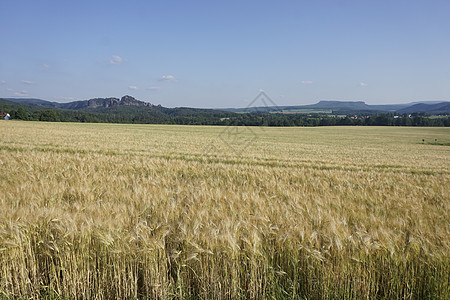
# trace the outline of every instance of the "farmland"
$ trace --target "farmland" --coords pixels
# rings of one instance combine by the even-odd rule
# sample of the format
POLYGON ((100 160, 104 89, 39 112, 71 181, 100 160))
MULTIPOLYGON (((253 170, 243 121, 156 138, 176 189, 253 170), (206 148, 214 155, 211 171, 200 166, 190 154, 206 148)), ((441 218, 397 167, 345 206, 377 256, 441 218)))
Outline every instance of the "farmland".
POLYGON ((5 298, 153 298, 255 299, 272 298, 311 299, 444 299, 449 297, 450 248, 450 165, 450 128, 372 127, 332 127, 290 128, 52 123, 1 121, 0 126, 0 295, 5 298))

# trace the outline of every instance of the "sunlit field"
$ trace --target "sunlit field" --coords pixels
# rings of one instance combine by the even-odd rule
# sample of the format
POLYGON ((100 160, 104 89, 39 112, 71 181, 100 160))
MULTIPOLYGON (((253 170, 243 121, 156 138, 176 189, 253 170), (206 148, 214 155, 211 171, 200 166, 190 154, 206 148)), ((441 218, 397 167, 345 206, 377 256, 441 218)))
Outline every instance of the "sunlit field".
POLYGON ((450 128, 367 127, 269 128, 49 123, 10 121, 0 121, 0 298, 103 299, 119 298, 186 299, 448 299, 450 266, 450 128))

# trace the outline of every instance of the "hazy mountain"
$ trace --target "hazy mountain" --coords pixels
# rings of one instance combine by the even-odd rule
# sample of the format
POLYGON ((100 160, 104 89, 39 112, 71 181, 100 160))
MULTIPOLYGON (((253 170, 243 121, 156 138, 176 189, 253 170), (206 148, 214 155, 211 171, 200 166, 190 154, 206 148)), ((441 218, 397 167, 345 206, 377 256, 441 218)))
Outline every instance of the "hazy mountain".
MULTIPOLYGON (((7 99, 1 98, 0 99, 0 108, 4 108, 2 107, 8 108, 4 111, 7 112, 9 112, 7 110, 13 109, 15 110, 21 107, 27 110, 32 111, 42 109, 42 107, 36 105, 32 105, 25 103, 27 102, 16 101, 12 101, 7 99)), ((35 99, 38 100, 40 99, 35 99)))
POLYGON ((304 107, 308 109, 308 108, 313 109, 320 109, 341 110, 372 110, 372 108, 364 102, 362 101, 330 101, 326 100, 328 101, 319 101, 318 103, 310 105, 305 105, 304 107))
MULTIPOLYGON (((238 108, 216 109, 213 111, 223 111, 244 113, 247 112, 270 112, 274 113, 278 112, 289 113, 308 113, 312 112, 323 113, 349 114, 356 113, 397 112, 401 113, 426 112, 431 114, 450 113, 450 102, 423 101, 404 104, 369 105, 362 101, 345 101, 323 100, 315 104, 295 106, 268 106, 245 108, 238 108)), ((150 103, 138 100, 131 96, 126 95, 121 98, 108 97, 110 98, 98 98, 87 100, 64 103, 52 102, 40 99, 28 98, 30 99, 18 98, 6 98, 6 100, 22 105, 27 105, 28 110, 35 108, 53 108, 73 110, 83 110, 96 111, 102 113, 115 113, 124 112, 131 113, 164 111, 164 114, 184 113, 188 112, 194 114, 200 112, 205 113, 206 109, 187 108, 179 109, 181 108, 172 109, 154 105, 150 103)), ((12 109, 18 105, 10 105, 12 109)))
POLYGON ((372 109, 389 112, 396 112, 401 109, 413 105, 411 104, 385 104, 381 105, 369 105, 372 109))
POLYGON ((398 112, 401 113, 409 113, 420 112, 424 112, 432 114, 449 113, 450 113, 450 102, 441 102, 439 103, 432 104, 422 103, 418 103, 408 107, 399 110, 398 112))
POLYGON ((370 111, 381 110, 371 106, 362 101, 344 101, 326 100, 322 100, 315 104, 296 106, 272 106, 262 107, 240 108, 235 108, 225 109, 226 111, 243 112, 301 112, 302 110, 309 111, 318 111, 316 112, 325 111, 333 112, 346 111, 370 111))
POLYGON ((146 102, 140 101, 131 96, 126 95, 121 98, 98 98, 87 100, 79 101, 75 101, 67 103, 63 103, 51 102, 45 100, 37 99, 8 98, 5 99, 14 102, 43 107, 50 108, 56 108, 76 110, 103 107, 105 108, 119 106, 132 106, 149 107, 153 105, 146 102))
POLYGON ((57 102, 52 102, 40 99, 28 98, 2 98, 4 99, 13 102, 30 105, 42 107, 53 108, 57 108, 58 106, 62 104, 57 102))
POLYGON ((189 118, 193 117, 198 118, 207 117, 224 118, 232 115, 232 113, 219 110, 192 108, 187 107, 167 108, 160 105, 154 105, 147 102, 140 101, 130 96, 124 96, 121 98, 98 98, 81 101, 75 101, 67 103, 60 103, 37 99, 9 98, 8 99, 0 98, 0 109, 5 110, 15 110, 22 108, 28 111, 41 111, 51 109, 61 112, 79 113, 88 113, 98 115, 109 115, 124 116, 131 119, 135 116, 137 118, 144 116, 160 119, 165 119, 175 117, 180 117, 189 118))
POLYGON ((445 105, 441 103, 445 103, 449 104, 450 102, 441 102, 437 103, 433 101, 427 102, 417 102, 405 104, 395 104, 369 105, 362 101, 338 101, 322 100, 315 104, 298 106, 269 106, 245 108, 227 108, 222 110, 234 112, 268 112, 301 113, 302 111, 307 112, 320 112, 347 113, 362 113, 391 112, 417 112, 442 113, 449 112, 445 105))
POLYGON ((98 108, 100 107, 105 108, 121 106, 128 106, 147 107, 151 107, 152 104, 138 100, 133 97, 129 96, 123 96, 121 99, 117 98, 98 98, 87 100, 81 101, 77 101, 61 104, 60 108, 67 109, 77 110, 82 109, 87 109, 98 108))
MULTIPOLYGON (((202 109, 185 107, 167 108, 137 100, 129 96, 125 96, 121 98, 99 98, 83 101, 76 101, 68 103, 59 103, 36 99, 12 99, 16 102, 0 99, 0 113, 5 112, 10 113, 12 119, 31 120, 31 121, 109 123, 162 124, 197 125, 214 125, 263 126, 333 126, 337 125, 406 126, 450 126, 450 118, 446 117, 436 118, 419 117, 414 115, 409 118, 397 118, 384 114, 386 110, 375 109, 371 106, 361 101, 354 102, 346 101, 322 101, 312 105, 276 107, 262 107, 264 113, 239 113, 214 109, 202 109), (348 117, 348 115, 361 115, 372 115, 367 118, 348 117)), ((450 102, 435 104, 417 104, 406 107, 402 112, 417 112, 424 111, 434 114, 441 114, 450 112, 450 102)), ((255 112, 255 110, 246 110, 242 112, 255 112)))
POLYGON ((442 101, 418 101, 409 103, 410 105, 417 104, 421 104, 419 103, 426 104, 436 104, 440 103, 447 102, 449 101, 444 101, 440 100, 442 101))

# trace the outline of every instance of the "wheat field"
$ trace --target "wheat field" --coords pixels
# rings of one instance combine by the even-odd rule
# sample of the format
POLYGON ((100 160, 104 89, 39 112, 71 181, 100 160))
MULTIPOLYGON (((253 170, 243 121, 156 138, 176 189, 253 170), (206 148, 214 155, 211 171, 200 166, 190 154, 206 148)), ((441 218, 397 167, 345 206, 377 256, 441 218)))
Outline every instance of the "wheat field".
POLYGON ((0 121, 0 299, 7 299, 285 299, 449 299, 450 258, 449 254, 450 128, 361 127, 274 128, 52 123, 0 121))

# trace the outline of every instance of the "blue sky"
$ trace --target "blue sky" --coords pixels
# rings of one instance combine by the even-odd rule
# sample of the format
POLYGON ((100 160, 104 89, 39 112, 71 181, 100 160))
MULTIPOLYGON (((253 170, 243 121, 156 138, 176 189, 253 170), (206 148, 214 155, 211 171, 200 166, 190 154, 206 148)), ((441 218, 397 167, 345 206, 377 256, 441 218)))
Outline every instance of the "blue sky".
POLYGON ((128 94, 145 101, 170 107, 179 106, 204 107, 245 107, 262 88, 279 105, 292 105, 314 103, 320 100, 363 100, 370 104, 395 103, 428 100, 450 100, 450 1, 423 0, 281 1, 170 1, 63 1, 44 1, 0 0, 0 97, 30 97, 62 102, 100 97, 119 97, 128 94))

